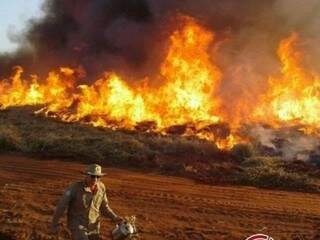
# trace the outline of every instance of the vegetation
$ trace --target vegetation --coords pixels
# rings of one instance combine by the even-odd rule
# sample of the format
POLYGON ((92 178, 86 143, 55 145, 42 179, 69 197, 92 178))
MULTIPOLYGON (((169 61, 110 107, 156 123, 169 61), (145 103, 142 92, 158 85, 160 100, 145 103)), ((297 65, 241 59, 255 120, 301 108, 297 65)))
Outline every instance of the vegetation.
POLYGON ((188 138, 174 135, 168 136, 164 136, 158 133, 147 133, 120 129, 116 131, 110 129, 100 128, 96 128, 76 123, 66 123, 32 114, 32 108, 11 108, 0 112, 0 152, 15 151, 25 154, 48 158, 61 158, 89 162, 99 162, 106 165, 139 167, 144 166, 146 167, 155 165, 159 157, 163 156, 170 157, 185 158, 190 155, 197 158, 211 158, 220 152, 214 144, 195 138, 188 138))
POLYGON ((315 191, 312 176, 308 175, 308 171, 292 171, 288 164, 280 159, 269 157, 257 157, 252 146, 243 144, 237 145, 229 152, 219 150, 214 144, 194 137, 184 137, 177 135, 164 136, 158 133, 148 133, 121 129, 116 131, 109 129, 93 127, 76 123, 65 123, 57 120, 34 115, 31 106, 21 108, 11 108, 0 112, 0 152, 16 152, 41 158, 53 158, 68 159, 73 161, 96 162, 106 166, 134 168, 146 171, 157 171, 163 174, 185 176, 211 184, 231 184, 248 185, 260 187, 275 188, 304 191, 315 191))
POLYGON ((311 177, 304 173, 294 172, 290 172, 285 169, 283 160, 278 158, 270 157, 254 157, 246 160, 241 165, 244 170, 242 174, 239 178, 239 181, 246 185, 249 185, 261 187, 272 188, 289 189, 299 191, 316 191, 316 187, 313 183, 311 177))

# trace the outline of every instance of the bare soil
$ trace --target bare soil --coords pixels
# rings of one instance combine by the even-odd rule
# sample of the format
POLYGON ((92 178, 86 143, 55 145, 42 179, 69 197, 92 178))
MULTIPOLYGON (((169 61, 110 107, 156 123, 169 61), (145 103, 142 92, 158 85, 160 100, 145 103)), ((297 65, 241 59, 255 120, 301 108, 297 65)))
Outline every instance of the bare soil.
MULTIPOLYGON (((265 233, 276 239, 320 239, 320 235, 317 235, 320 227, 320 194, 301 193, 280 191, 263 190, 250 187, 212 186, 200 184, 188 179, 135 172, 110 168, 106 168, 107 176, 102 179, 107 187, 111 207, 122 216, 136 215, 139 232, 139 239, 156 240, 164 239, 173 240, 199 240, 244 239, 252 234, 259 233, 265 233)), ((42 160, 10 155, 0 155, 0 239, 57 239, 59 238, 49 235, 49 226, 55 205, 66 187, 74 181, 82 179, 81 171, 85 168, 84 164, 54 160, 42 160)), ((109 239, 109 234, 114 225, 106 218, 102 225, 102 239, 109 239)), ((59 239, 69 239, 64 217, 62 224, 59 239)))

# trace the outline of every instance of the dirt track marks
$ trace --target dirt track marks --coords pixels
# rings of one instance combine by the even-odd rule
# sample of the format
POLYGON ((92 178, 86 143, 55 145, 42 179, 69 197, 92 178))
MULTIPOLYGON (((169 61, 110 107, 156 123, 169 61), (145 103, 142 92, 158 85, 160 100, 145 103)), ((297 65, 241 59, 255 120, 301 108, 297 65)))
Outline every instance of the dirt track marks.
MULTIPOLYGON (((253 188, 219 187, 197 184, 190 180, 185 179, 132 172, 114 169, 106 169, 107 175, 103 180, 106 185, 111 207, 122 215, 136 215, 142 239, 153 240, 168 239, 197 240, 243 239, 248 235, 258 232, 263 232, 272 236, 276 239, 293 239, 299 235, 307 239, 316 239, 317 228, 320 224, 320 208, 319 195, 265 190, 260 190, 253 188)), ((37 160, 20 157, 0 156, 0 233, 8 233, 17 239, 51 239, 48 230, 54 206, 65 188, 72 182, 82 178, 81 172, 85 165, 70 162, 37 160)), ((108 239, 107 232, 114 227, 109 221, 104 221, 102 226, 104 239, 108 239)), ((62 228, 61 239, 69 239, 66 229, 62 228)))

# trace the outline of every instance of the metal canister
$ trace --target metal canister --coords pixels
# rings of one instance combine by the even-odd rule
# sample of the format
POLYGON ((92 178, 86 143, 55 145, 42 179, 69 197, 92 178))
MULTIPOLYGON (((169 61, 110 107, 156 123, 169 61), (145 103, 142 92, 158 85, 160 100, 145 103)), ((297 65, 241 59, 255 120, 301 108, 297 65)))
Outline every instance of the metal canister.
POLYGON ((120 240, 129 239, 132 235, 132 234, 136 233, 136 231, 135 226, 127 222, 123 222, 123 223, 117 225, 115 229, 112 232, 112 234, 113 240, 120 240))

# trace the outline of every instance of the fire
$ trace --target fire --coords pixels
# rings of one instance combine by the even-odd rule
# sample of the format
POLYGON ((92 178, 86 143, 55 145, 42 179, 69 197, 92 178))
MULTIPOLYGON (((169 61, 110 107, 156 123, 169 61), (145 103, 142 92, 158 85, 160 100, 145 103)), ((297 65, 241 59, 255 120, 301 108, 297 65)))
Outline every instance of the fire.
MULTIPOLYGON (((55 102, 50 101, 46 111, 61 115, 60 112, 63 112, 61 118, 69 121, 80 121, 85 118, 95 126, 100 126, 107 127, 112 123, 117 122, 117 126, 124 126, 128 128, 134 127, 137 123, 149 121, 154 121, 158 129, 164 129, 174 125, 190 123, 203 122, 213 123, 219 121, 219 117, 214 114, 218 106, 218 100, 214 98, 214 93, 219 83, 221 76, 220 70, 211 63, 207 52, 209 45, 213 40, 213 34, 207 31, 190 18, 184 18, 184 28, 173 33, 171 37, 171 46, 169 47, 167 56, 161 67, 159 78, 163 80, 164 84, 157 89, 150 87, 144 81, 144 85, 136 87, 130 86, 119 76, 115 73, 107 73, 100 79, 90 86, 86 85, 81 85, 77 87, 78 93, 73 95, 73 100, 76 105, 76 112, 64 111, 70 109, 70 104, 55 102)), ((61 94, 65 94, 66 89, 61 89, 61 94)))
POLYGON ((36 104, 42 101, 43 95, 38 91, 39 85, 34 77, 30 85, 25 81, 20 78, 24 70, 20 67, 15 67, 15 73, 12 77, 10 82, 6 80, 3 80, 0 86, 0 103, 1 108, 5 108, 9 106, 25 105, 30 104, 36 104))
POLYGON ((0 106, 2 110, 10 106, 37 105, 47 104, 51 103, 53 109, 55 105, 69 104, 66 104, 68 97, 70 103, 70 98, 67 93, 68 90, 72 91, 73 85, 70 79, 72 79, 70 72, 74 70, 71 69, 63 68, 60 69, 60 74, 53 72, 49 73, 49 75, 44 84, 40 84, 38 80, 37 76, 31 76, 31 80, 28 81, 22 78, 23 71, 22 67, 15 67, 15 72, 13 76, 10 81, 4 80, 0 83, 0 106))
POLYGON ((271 77, 269 81, 269 88, 266 94, 262 98, 262 105, 257 108, 256 114, 265 119, 270 123, 277 122, 288 124, 298 124, 307 125, 309 129, 312 128, 319 128, 320 124, 320 79, 317 74, 309 72, 302 67, 302 53, 296 50, 297 41, 299 40, 298 34, 294 33, 288 38, 281 41, 278 51, 278 55, 282 64, 281 72, 282 76, 278 77, 271 77))
MULTIPOLYGON (((189 23, 182 31, 175 32, 171 37, 172 46, 170 48, 166 59, 162 66, 161 71, 162 76, 166 79, 166 85, 160 89, 159 94, 166 102, 166 107, 163 111, 162 116, 164 116, 162 121, 165 125, 182 124, 186 122, 206 121, 213 122, 218 122, 220 118, 217 114, 218 105, 219 103, 218 99, 213 97, 220 81, 221 75, 220 71, 210 60, 207 52, 209 44, 213 41, 213 34, 205 30, 201 27, 188 19, 189 23)), ((163 104, 160 102, 160 108, 163 104)))
POLYGON ((209 45, 214 41, 214 34, 201 26, 193 19, 188 17, 181 17, 182 28, 174 32, 171 37, 167 55, 161 66, 158 78, 164 83, 158 88, 148 86, 148 80, 142 81, 141 86, 132 86, 115 73, 105 73, 103 77, 91 85, 76 85, 74 70, 67 68, 61 68, 59 72, 50 72, 48 78, 42 84, 35 75, 30 82, 22 78, 22 68, 18 66, 11 81, 1 81, 0 86, 0 101, 2 109, 12 106, 31 105, 46 105, 36 113, 45 113, 50 116, 59 118, 65 121, 77 121, 89 123, 95 126, 110 127, 119 127, 134 128, 137 124, 148 123, 154 130, 163 132, 172 126, 193 124, 192 128, 186 129, 185 134, 196 134, 200 137, 208 139, 216 138, 204 134, 198 131, 206 124, 218 123, 221 119, 218 114, 219 100, 215 95, 221 78, 220 70, 216 67, 210 58, 208 52, 209 45))
POLYGON ((76 112, 76 120, 80 120, 89 116, 98 116, 98 118, 90 120, 93 125, 107 127, 109 121, 123 122, 128 128, 136 123, 144 120, 147 116, 144 96, 128 86, 119 76, 114 73, 106 73, 103 78, 95 82, 92 86, 82 85, 79 86, 80 92, 78 99, 78 104, 76 112))
MULTIPOLYGON (((216 66, 215 59, 210 58, 208 50, 214 39, 214 34, 197 23, 194 19, 187 17, 181 17, 181 29, 176 30, 171 36, 167 54, 161 66, 157 77, 163 84, 159 87, 151 86, 147 78, 133 84, 126 81, 115 72, 107 72, 99 79, 90 85, 77 85, 77 71, 69 68, 61 68, 57 71, 52 71, 44 81, 40 81, 37 76, 32 76, 27 80, 23 78, 23 67, 16 67, 12 79, 0 81, 0 108, 4 109, 11 106, 36 105, 42 105, 41 109, 35 112, 70 122, 80 122, 102 127, 136 129, 146 131, 156 131, 164 134, 177 132, 184 135, 196 135, 200 138, 212 141, 220 148, 231 148, 234 144, 245 141, 235 133, 234 127, 225 122, 222 105, 228 107, 217 94, 222 76, 220 69, 216 66)), ((303 129, 309 133, 320 126, 320 79, 318 75, 306 71, 302 66, 302 53, 296 50, 298 34, 292 34, 290 37, 281 41, 278 52, 282 65, 281 75, 277 77, 269 77, 269 86, 265 94, 261 94, 260 101, 257 101, 255 109, 249 114, 252 122, 267 122, 274 125, 281 124, 302 124, 308 126, 303 129)), ((243 116, 243 120, 249 117, 243 116)))

